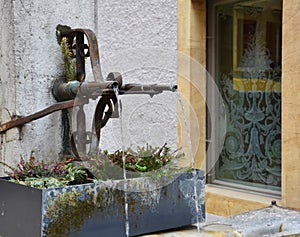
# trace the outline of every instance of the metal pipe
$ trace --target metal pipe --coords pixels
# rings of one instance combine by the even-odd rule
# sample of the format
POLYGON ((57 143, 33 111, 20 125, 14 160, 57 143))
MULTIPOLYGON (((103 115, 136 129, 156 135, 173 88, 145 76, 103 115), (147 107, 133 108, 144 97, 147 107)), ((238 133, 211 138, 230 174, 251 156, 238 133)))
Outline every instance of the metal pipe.
POLYGON ((95 96, 99 96, 103 94, 107 89, 111 89, 111 92, 113 92, 112 88, 120 86, 118 81, 92 82, 84 82, 80 83, 79 81, 72 81, 70 82, 60 82, 54 83, 53 88, 53 94, 57 101, 63 101, 70 100, 75 98, 78 92, 83 96, 85 96, 89 98, 95 96))
POLYGON ((101 95, 105 89, 113 89, 114 87, 118 87, 119 85, 117 81, 106 81, 104 82, 83 82, 80 86, 80 94, 89 96, 87 95, 96 94, 94 93, 101 95))
POLYGON ((148 94, 152 95, 161 93, 164 91, 170 91, 174 92, 178 89, 177 85, 163 84, 124 84, 120 89, 119 93, 122 94, 148 94))

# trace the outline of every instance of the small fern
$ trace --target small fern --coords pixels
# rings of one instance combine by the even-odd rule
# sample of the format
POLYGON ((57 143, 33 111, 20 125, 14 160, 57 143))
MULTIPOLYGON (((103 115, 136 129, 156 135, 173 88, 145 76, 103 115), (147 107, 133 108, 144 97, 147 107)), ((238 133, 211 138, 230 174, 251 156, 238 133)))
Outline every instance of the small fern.
POLYGON ((69 43, 67 38, 65 37, 63 37, 60 44, 61 47, 64 64, 64 69, 66 78, 66 82, 76 80, 76 60, 72 58, 73 53, 71 52, 69 43))
POLYGON ((86 158, 86 167, 90 170, 93 175, 99 179, 105 180, 110 179, 123 179, 123 157, 125 160, 125 167, 128 172, 127 177, 131 178, 145 176, 165 176, 174 174, 182 171, 187 170, 187 167, 181 167, 178 163, 179 160, 184 158, 184 153, 180 152, 181 148, 171 152, 171 148, 165 144, 160 147, 153 147, 147 144, 145 147, 138 147, 136 151, 129 148, 124 151, 120 150, 110 153, 106 150, 101 152, 100 154, 91 156, 86 158))

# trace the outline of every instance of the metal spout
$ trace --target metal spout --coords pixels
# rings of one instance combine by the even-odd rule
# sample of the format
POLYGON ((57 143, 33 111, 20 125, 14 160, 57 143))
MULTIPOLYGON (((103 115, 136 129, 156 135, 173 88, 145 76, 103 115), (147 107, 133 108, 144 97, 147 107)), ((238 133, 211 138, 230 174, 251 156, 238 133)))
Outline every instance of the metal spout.
POLYGON ((124 94, 148 94, 151 96, 162 93, 164 91, 170 91, 174 92, 176 91, 178 87, 177 85, 163 84, 124 84, 120 89, 119 94, 123 95, 124 94))
POLYGON ((106 81, 102 82, 95 81, 89 82, 82 82, 76 81, 65 82, 63 78, 57 80, 54 84, 52 90, 54 96, 57 101, 63 101, 70 100, 74 99, 80 91, 80 95, 89 98, 96 98, 107 92, 112 93, 114 88, 116 87, 120 88, 122 85, 122 76, 118 73, 109 73, 107 77, 106 81))

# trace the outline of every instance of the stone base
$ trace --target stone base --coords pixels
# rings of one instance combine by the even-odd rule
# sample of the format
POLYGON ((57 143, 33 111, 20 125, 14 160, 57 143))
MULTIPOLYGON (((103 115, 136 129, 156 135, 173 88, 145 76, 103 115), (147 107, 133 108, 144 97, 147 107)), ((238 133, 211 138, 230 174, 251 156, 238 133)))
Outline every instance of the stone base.
POLYGON ((300 236, 300 212, 286 208, 282 208, 276 205, 272 205, 268 207, 255 210, 224 218, 214 222, 200 224, 200 233, 204 236, 235 236, 246 237, 269 236, 277 237, 282 236, 300 236))

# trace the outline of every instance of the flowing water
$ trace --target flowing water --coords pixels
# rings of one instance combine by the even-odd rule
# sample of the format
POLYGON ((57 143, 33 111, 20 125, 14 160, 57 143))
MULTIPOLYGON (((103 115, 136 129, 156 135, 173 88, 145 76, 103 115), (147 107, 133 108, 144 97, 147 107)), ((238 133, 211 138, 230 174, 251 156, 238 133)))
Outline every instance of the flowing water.
POLYGON ((194 185, 193 184, 194 191, 193 189, 194 193, 193 196, 195 207, 196 223, 198 232, 200 232, 200 224, 199 226, 200 221, 199 217, 202 216, 201 209, 200 207, 199 209, 199 203, 197 191, 197 172, 195 169, 195 160, 193 151, 191 138, 190 133, 190 131, 187 119, 187 115, 186 113, 184 104, 179 92, 176 92, 177 96, 177 99, 180 105, 182 112, 184 123, 185 128, 186 130, 188 146, 191 158, 191 166, 193 175, 193 179, 194 185))
POLYGON ((129 237, 129 230, 130 232, 129 223, 128 204, 128 196, 127 189, 128 191, 127 184, 126 166, 126 162, 124 136, 122 122, 122 107, 121 100, 119 96, 119 91, 118 87, 114 87, 113 89, 117 99, 118 104, 120 127, 121 138, 122 150, 123 171, 124 187, 124 193, 125 219, 125 226, 126 236, 129 237))
MULTIPOLYGON (((194 202, 195 207, 195 211, 196 221, 198 231, 200 231, 200 219, 199 219, 202 214, 201 208, 199 208, 199 203, 197 191, 197 172, 195 169, 195 160, 192 145, 190 134, 190 131, 187 119, 187 115, 185 109, 183 101, 178 91, 177 94, 177 99, 179 103, 181 108, 184 121, 184 125, 186 130, 188 146, 191 158, 191 164, 193 171, 193 176, 194 188, 192 197, 194 202)), ((118 103, 119 116, 121 137, 122 151, 123 157, 122 155, 123 165, 123 175, 124 183, 123 190, 124 188, 125 220, 125 224, 126 236, 129 237, 130 228, 129 225, 128 201, 128 193, 126 169, 126 164, 124 136, 123 128, 122 123, 123 123, 122 119, 122 107, 121 100, 119 95, 119 91, 118 87, 114 87, 114 92, 116 96, 118 103)))

